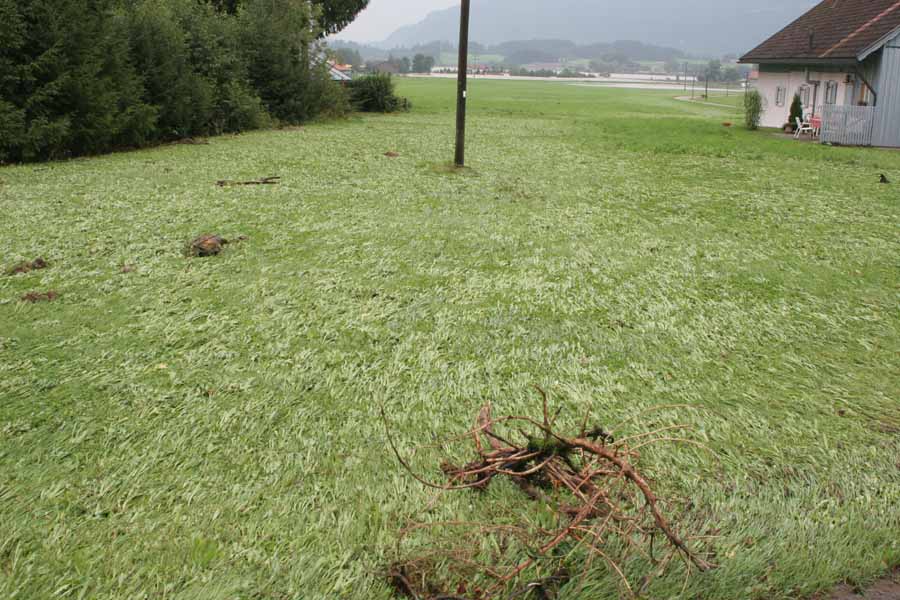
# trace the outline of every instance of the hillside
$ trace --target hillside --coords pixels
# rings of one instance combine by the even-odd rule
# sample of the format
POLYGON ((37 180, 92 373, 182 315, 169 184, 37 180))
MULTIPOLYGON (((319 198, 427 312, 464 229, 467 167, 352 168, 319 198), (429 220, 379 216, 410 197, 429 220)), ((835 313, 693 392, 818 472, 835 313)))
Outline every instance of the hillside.
MULTIPOLYGON (((637 0, 627 3, 602 0, 473 0, 472 40, 486 44, 497 44, 512 40, 547 38, 567 39, 582 44, 627 39, 694 52, 712 54, 740 53, 752 47, 813 6, 816 0, 756 0, 751 8, 747 2, 735 0, 691 0, 674 5, 669 0, 637 0)), ((455 40, 458 35, 458 7, 432 12, 420 23, 400 28, 381 44, 386 48, 415 45, 435 40, 455 40)))

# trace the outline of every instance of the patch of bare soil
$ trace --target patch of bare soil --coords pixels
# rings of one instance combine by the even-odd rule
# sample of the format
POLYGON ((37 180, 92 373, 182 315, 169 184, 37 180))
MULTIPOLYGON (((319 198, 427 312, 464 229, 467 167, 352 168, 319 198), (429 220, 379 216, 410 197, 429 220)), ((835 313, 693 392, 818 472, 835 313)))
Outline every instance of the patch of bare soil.
POLYGON ((863 591, 858 590, 848 585, 842 585, 837 588, 828 597, 822 597, 822 600, 900 600, 900 569, 896 569, 892 576, 883 579, 867 590, 863 591))

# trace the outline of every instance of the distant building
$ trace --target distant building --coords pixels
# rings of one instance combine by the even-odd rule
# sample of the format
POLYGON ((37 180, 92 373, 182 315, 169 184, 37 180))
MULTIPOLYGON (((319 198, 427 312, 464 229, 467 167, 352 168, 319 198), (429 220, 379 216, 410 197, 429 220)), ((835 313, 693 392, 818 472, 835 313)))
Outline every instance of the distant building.
POLYGON ((799 95, 806 113, 824 116, 823 139, 828 142, 833 132, 838 143, 900 147, 900 0, 825 0, 801 17, 741 58, 740 62, 760 65, 755 86, 764 98, 765 108, 762 126, 780 127, 788 121, 793 96, 799 95), (836 130, 829 132, 829 127, 845 129, 849 135, 843 136, 836 130), (834 116, 834 122, 843 125, 830 125, 829 114, 834 116))
POLYGON ((549 71, 558 74, 567 68, 562 64, 557 62, 555 63, 535 63, 524 65, 521 67, 528 71, 538 72, 541 71, 549 71))
POLYGON ((399 74, 400 70, 398 65, 396 63, 388 61, 383 62, 375 63, 369 66, 369 69, 374 73, 378 73, 399 74))
POLYGON ((338 65, 329 62, 328 65, 329 69, 329 73, 331 80, 344 83, 352 80, 352 67, 349 65, 338 65), (349 68, 340 68, 342 67, 351 67, 349 68))

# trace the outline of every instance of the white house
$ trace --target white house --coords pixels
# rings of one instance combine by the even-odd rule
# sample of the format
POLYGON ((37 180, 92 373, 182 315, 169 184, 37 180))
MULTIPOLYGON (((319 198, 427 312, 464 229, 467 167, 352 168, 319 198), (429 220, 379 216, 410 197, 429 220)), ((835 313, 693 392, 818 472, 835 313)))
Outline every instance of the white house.
POLYGON ((824 115, 836 139, 842 139, 838 128, 851 128, 863 144, 900 147, 900 0, 825 0, 740 59, 742 63, 759 65, 759 76, 755 86, 763 96, 765 109, 761 125, 768 127, 780 127, 787 123, 794 94, 800 94, 806 114, 824 115))

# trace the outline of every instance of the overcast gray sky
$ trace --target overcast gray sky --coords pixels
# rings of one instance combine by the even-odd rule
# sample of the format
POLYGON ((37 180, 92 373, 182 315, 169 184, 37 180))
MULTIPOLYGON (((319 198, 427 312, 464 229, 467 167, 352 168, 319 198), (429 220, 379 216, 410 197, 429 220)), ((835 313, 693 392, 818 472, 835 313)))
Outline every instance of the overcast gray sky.
POLYGON ((459 0, 370 0, 369 6, 357 17, 356 21, 338 35, 338 38, 362 42, 382 41, 401 26, 419 22, 430 12, 437 9, 447 8, 459 4, 459 0))

